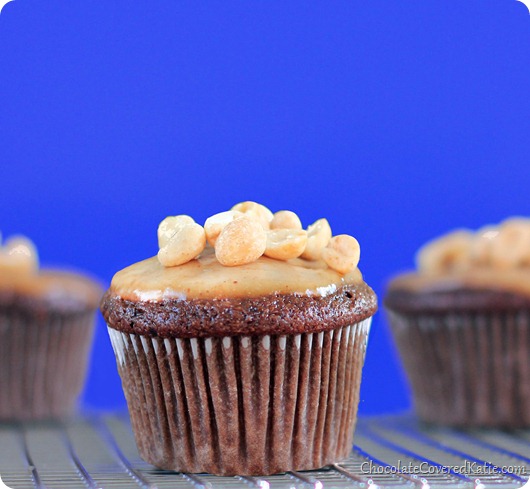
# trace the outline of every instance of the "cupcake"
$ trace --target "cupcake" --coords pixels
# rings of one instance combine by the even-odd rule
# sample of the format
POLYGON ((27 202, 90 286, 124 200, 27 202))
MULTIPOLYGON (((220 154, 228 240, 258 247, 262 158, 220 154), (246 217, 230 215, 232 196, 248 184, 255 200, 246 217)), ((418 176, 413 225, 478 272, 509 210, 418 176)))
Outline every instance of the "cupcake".
POLYGON ((476 232, 458 230, 425 245, 417 254, 417 271, 398 276, 390 282, 385 302, 393 332, 412 386, 415 406, 420 418, 427 422, 463 427, 521 428, 530 426, 530 219, 512 218, 496 226, 489 226, 476 232))
POLYGON ((0 421, 34 420, 60 418, 70 415, 74 410, 78 396, 83 388, 94 327, 94 318, 102 291, 97 284, 82 275, 53 270, 39 269, 37 253, 34 244, 25 237, 13 237, 0 246, 0 392, 0 421))
POLYGON ((359 389, 371 318, 376 310, 376 298, 358 270, 359 246, 353 236, 334 236, 326 219, 321 219, 304 231, 295 213, 283 210, 273 215, 267 208, 250 201, 209 218, 202 227, 187 216, 168 217, 158 226, 159 254, 116 273, 101 305, 109 330, 140 456, 161 469, 222 475, 265 475, 291 470, 315 469, 341 460, 350 454, 359 398, 359 389))

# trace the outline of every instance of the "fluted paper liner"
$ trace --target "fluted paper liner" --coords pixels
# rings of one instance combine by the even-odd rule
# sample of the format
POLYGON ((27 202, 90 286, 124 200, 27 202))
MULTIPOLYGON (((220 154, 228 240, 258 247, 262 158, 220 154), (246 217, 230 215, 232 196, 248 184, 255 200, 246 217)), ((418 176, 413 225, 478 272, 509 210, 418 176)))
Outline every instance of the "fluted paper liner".
POLYGON ((528 311, 498 313, 426 314, 419 315, 390 312, 390 320, 405 368, 411 381, 416 409, 420 417, 426 422, 465 427, 473 426, 515 428, 530 426, 530 317, 528 311))
POLYGON ((5 311, 0 314, 0 420, 30 420, 60 418, 70 415, 75 409, 77 398, 83 387, 86 375, 89 351, 92 341, 94 325, 94 313, 60 315, 56 314, 35 315, 13 311, 5 311))
POLYGON ((116 356, 139 452, 142 458, 159 468, 196 473, 205 472, 222 475, 265 475, 290 470, 315 469, 347 458, 351 450, 359 397, 359 390, 370 323, 369 319, 360 323, 333 331, 282 336, 242 336, 218 338, 180 339, 162 339, 124 333, 108 328, 116 356))

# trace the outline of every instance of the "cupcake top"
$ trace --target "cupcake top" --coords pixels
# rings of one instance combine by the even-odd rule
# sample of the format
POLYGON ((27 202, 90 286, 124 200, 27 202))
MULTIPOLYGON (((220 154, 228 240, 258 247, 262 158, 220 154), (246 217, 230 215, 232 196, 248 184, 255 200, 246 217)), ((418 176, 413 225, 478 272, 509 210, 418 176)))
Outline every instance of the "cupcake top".
POLYGON ((33 242, 24 236, 12 236, 2 244, 0 239, 0 303, 4 306, 21 307, 27 310, 51 310, 65 312, 81 312, 85 310, 92 310, 96 308, 102 293, 100 286, 94 281, 79 274, 56 270, 40 269, 39 264, 38 252, 33 242))
POLYGON ((411 292, 426 296, 421 300, 429 301, 429 294, 439 296, 435 301, 436 307, 441 304, 439 297, 445 293, 449 297, 451 292, 460 293, 460 298, 451 297, 451 303, 460 302, 468 307, 470 303, 488 306, 499 305, 499 301, 491 298, 503 297, 501 304, 505 304, 508 296, 511 304, 530 301, 530 219, 522 218, 510 218, 497 225, 490 225, 474 231, 462 229, 451 232, 424 245, 416 255, 417 271, 401 275, 392 280, 389 286, 390 299, 393 303, 398 292, 411 292))
MULTIPOLYGON (((290 310, 292 327, 282 326, 281 330, 304 327, 304 317, 309 328, 325 318, 334 320, 324 328, 331 329, 337 321, 346 322, 370 316, 376 311, 376 297, 364 281, 358 267, 360 248, 356 239, 347 235, 333 236, 327 219, 320 219, 306 229, 302 229, 300 219, 292 211, 280 211, 274 214, 265 207, 254 202, 244 202, 211 217, 201 226, 187 215, 173 216, 163 219, 158 228, 158 255, 125 268, 115 275, 103 302, 102 309, 110 324, 120 329, 118 323, 123 323, 123 315, 128 316, 127 305, 142 303, 142 311, 150 311, 145 318, 136 311, 133 328, 149 331, 149 321, 155 321, 154 314, 172 307, 178 311, 178 320, 188 325, 180 327, 179 335, 194 330, 193 335, 230 333, 237 334, 240 329, 262 331, 264 326, 288 322, 290 310), (202 318, 190 326, 190 316, 202 318), (315 306, 319 299, 326 312, 315 306), (337 302, 337 309, 329 308, 333 301, 337 302)), ((168 321, 150 332, 162 335, 168 321)), ((170 329, 178 328, 175 316, 170 329)))

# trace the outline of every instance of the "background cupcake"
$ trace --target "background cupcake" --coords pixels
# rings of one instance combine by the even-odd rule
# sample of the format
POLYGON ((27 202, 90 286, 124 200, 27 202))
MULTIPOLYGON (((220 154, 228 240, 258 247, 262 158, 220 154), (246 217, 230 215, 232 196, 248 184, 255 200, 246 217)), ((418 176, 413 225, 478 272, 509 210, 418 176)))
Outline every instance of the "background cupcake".
POLYGON ((398 276, 390 282, 385 302, 393 332, 412 385, 415 405, 419 416, 425 421, 460 426, 481 426, 513 428, 530 426, 530 219, 512 218, 496 226, 489 226, 475 232, 465 230, 455 231, 424 246, 417 255, 418 271, 398 276))
POLYGON ((75 407, 77 398, 83 388, 94 327, 94 316, 101 293, 100 287, 93 281, 81 275, 52 270, 39 270, 37 252, 32 242, 23 237, 13 237, 0 247, 0 392, 0 420, 32 420, 64 417, 72 413, 75 407))
POLYGON ((351 450, 359 396, 360 381, 371 317, 376 311, 376 299, 357 268, 360 247, 354 238, 345 235, 333 237, 328 222, 323 218, 304 231, 296 214, 284 210, 274 215, 261 205, 248 201, 208 219, 203 228, 186 215, 167 218, 159 225, 159 255, 117 272, 101 306, 107 322, 141 457, 158 467, 180 471, 222 474, 263 475, 289 470, 313 469, 344 459, 351 450))

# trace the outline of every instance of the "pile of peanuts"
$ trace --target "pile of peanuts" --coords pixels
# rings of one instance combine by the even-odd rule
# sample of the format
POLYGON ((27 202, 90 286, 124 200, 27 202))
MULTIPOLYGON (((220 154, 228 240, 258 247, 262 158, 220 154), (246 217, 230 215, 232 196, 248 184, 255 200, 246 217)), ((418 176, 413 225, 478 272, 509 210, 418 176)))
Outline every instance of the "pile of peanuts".
POLYGON ((509 218, 498 225, 485 227, 475 232, 463 229, 452 232, 432 241, 421 248, 417 255, 417 265, 419 270, 426 273, 437 274, 455 271, 461 271, 476 267, 487 267, 502 270, 524 267, 530 267, 530 219, 524 218, 509 218))
POLYGON ((214 248, 217 260, 224 266, 236 266, 251 263, 259 259, 262 255, 279 260, 288 260, 300 257, 307 260, 322 260, 331 268, 343 274, 353 271, 357 266, 360 256, 360 247, 356 239, 348 235, 338 235, 333 237, 329 222, 321 218, 304 230, 299 218, 294 212, 283 210, 274 214, 266 207, 255 202, 248 201, 237 204, 230 210, 216 214, 208 218, 202 227, 188 215, 170 216, 163 220, 158 227, 158 240, 159 246, 158 259, 163 266, 170 267, 181 265, 195 259, 203 252, 207 243, 214 248))
POLYGON ((8 238, 2 246, 1 242, 1 234, 0 237, 0 270, 9 270, 24 273, 33 273, 39 268, 38 254, 35 246, 33 242, 24 236, 15 236, 8 238))

